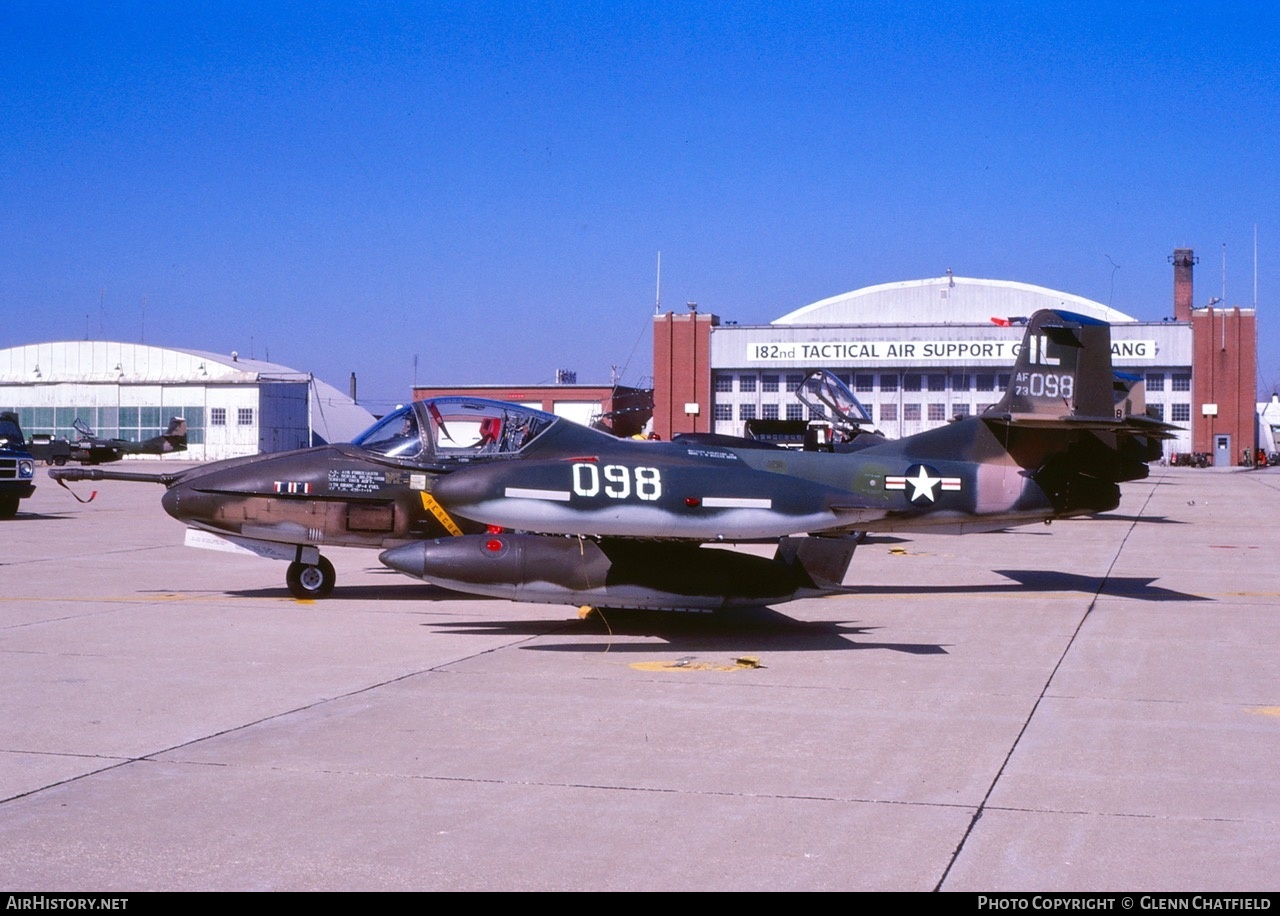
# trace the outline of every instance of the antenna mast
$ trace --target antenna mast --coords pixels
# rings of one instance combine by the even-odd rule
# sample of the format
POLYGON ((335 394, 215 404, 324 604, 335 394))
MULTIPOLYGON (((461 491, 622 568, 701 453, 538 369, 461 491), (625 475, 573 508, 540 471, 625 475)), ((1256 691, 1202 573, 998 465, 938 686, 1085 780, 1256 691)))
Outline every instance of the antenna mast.
POLYGON ((1224 310, 1226 307, 1226 298, 1225 294, 1226 280, 1226 253, 1227 247, 1225 241, 1222 245, 1222 303, 1224 310))
POLYGON ((655 316, 661 313, 660 303, 661 259, 661 252, 657 251, 657 275, 655 293, 655 316))

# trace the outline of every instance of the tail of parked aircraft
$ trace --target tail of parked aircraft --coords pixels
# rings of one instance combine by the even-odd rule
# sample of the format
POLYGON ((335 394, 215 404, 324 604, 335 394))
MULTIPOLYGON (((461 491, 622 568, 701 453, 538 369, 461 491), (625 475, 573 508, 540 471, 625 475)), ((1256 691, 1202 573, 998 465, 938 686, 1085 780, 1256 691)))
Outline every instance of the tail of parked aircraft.
POLYGON ((173 417, 170 421, 168 428, 163 437, 169 448, 165 451, 183 451, 187 450, 188 436, 187 421, 182 417, 173 417))
POLYGON ((1112 372, 1110 324, 1071 312, 1042 310, 1030 318, 1010 383, 1002 400, 980 417, 1000 438, 1008 451, 1065 514, 1105 503, 1104 494, 1118 493, 1117 483, 1147 477, 1147 462, 1161 457, 1161 441, 1171 438, 1178 428, 1134 411, 1133 384, 1112 372))
POLYGON ((186 451, 188 446, 188 432, 186 418, 178 417, 172 417, 166 431, 163 435, 154 437, 139 444, 129 451, 147 454, 165 454, 175 452, 186 451))
POLYGON ((1030 424, 1038 421, 1093 420, 1107 423, 1114 418, 1113 391, 1109 324, 1071 312, 1042 310, 1034 314, 1029 320, 1010 383, 1002 400, 987 412, 988 416, 1002 416, 1013 422, 1030 424))

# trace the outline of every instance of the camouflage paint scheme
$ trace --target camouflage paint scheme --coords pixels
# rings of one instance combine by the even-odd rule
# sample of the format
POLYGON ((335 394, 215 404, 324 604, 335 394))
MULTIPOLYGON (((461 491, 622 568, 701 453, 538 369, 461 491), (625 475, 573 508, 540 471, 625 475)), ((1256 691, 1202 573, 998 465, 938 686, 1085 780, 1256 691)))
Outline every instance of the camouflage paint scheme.
POLYGON ((34 457, 47 463, 62 465, 70 461, 94 465, 119 461, 127 454, 167 454, 186 451, 188 446, 188 432, 186 419, 174 416, 170 421, 165 433, 140 442, 119 438, 100 438, 78 417, 73 424, 78 436, 73 440, 43 436, 34 436, 29 448, 34 457))
MULTIPOLYGON (((156 479, 165 484, 164 508, 189 526, 233 538, 293 547, 288 583, 295 594, 319 596, 333 588, 332 566, 317 551, 324 545, 375 547, 389 567, 452 589, 518 600, 598 606, 706 610, 778 602, 840 591, 857 543, 869 532, 969 532, 1106 511, 1119 504, 1119 483, 1142 478, 1173 428, 1141 414, 1141 393, 1112 375, 1109 325, 1070 312, 1040 311, 1030 318, 1010 384, 1001 402, 983 414, 896 441, 878 439, 854 452, 794 451, 726 437, 678 437, 671 442, 625 440, 520 406, 462 397, 417 402, 385 418, 352 444, 225 461, 156 479), (709 542, 775 542, 772 558, 713 548, 709 542)), ((50 471, 57 477, 121 476, 109 471, 50 471)))

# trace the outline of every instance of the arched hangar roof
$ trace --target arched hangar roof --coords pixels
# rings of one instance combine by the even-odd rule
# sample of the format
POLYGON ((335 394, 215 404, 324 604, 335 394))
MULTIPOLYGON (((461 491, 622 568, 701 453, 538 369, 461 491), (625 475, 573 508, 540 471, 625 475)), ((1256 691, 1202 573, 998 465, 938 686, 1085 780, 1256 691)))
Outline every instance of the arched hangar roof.
POLYGON ((0 384, 69 383, 160 384, 249 384, 278 381, 309 381, 313 429, 325 441, 348 441, 373 423, 373 416, 341 391, 305 372, 270 362, 197 350, 108 341, 67 341, 30 344, 0 349, 0 384))
POLYGON ((862 288, 818 301, 775 319, 772 325, 902 325, 989 324, 992 317, 1028 316, 1041 308, 1061 308, 1112 323, 1135 321, 1132 317, 1102 304, 1079 296, 1021 282, 945 276, 939 278, 894 282, 862 288))

